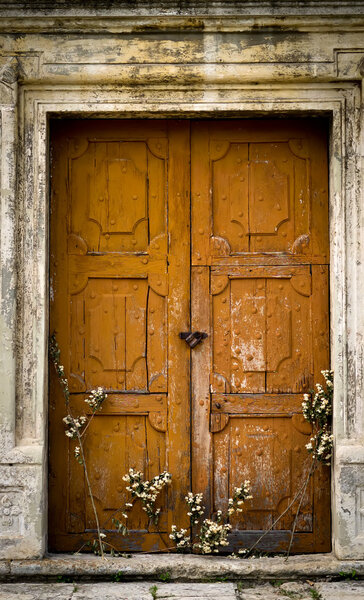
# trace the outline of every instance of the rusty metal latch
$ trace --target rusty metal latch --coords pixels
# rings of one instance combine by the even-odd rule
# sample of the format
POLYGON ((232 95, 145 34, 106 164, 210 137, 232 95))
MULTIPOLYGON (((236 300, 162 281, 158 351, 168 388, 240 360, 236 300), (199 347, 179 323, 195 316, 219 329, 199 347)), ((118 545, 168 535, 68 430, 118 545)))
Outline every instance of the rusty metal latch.
POLYGON ((204 332, 194 331, 196 332, 180 332, 179 335, 180 338, 185 340, 188 345, 192 348, 193 348, 197 345, 204 339, 208 337, 208 334, 204 332))

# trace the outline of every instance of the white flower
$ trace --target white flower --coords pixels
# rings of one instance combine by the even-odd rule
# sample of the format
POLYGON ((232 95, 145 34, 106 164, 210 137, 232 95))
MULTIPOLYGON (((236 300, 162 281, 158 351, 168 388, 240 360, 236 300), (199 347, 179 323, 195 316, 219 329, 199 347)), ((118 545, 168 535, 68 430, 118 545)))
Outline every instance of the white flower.
POLYGON ((98 388, 91 391, 90 395, 86 398, 85 397, 85 402, 89 405, 93 412, 95 412, 100 409, 102 404, 107 397, 107 395, 101 387, 98 387, 98 388))
MULTIPOLYGON (((143 504, 142 508, 148 515, 149 519, 152 519, 155 524, 157 523, 161 510, 160 508, 156 509, 155 502, 160 492, 171 480, 171 475, 165 471, 152 479, 151 481, 147 480, 143 480, 143 474, 139 471, 130 468, 128 474, 124 475, 122 479, 130 484, 125 489, 130 492, 133 498, 139 498, 143 504)), ((132 503, 125 503, 125 509, 133 507, 132 503)))

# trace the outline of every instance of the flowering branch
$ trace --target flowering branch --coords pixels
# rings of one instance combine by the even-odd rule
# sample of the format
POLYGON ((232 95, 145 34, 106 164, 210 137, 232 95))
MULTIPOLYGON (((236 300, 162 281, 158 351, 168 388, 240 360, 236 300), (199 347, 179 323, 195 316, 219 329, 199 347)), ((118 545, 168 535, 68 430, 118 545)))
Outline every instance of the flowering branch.
POLYGON ((60 363, 60 350, 54 334, 50 337, 49 350, 50 357, 53 362, 56 372, 62 388, 68 413, 63 419, 66 428, 65 435, 72 439, 77 439, 78 443, 74 450, 74 455, 77 461, 83 466, 86 482, 95 519, 98 539, 97 542, 94 540, 94 551, 100 554, 103 559, 104 555, 104 545, 103 538, 105 534, 101 532, 98 516, 94 500, 85 459, 82 438, 96 412, 102 408, 102 404, 107 397, 106 393, 100 387, 92 391, 85 401, 92 410, 92 414, 89 419, 83 415, 76 417, 73 416, 70 405, 70 395, 68 381, 64 373, 64 367, 60 363), (98 549, 95 545, 95 541, 98 545, 98 549))
POLYGON ((149 520, 153 522, 156 525, 159 519, 161 509, 155 507, 155 503, 159 494, 165 486, 170 484, 172 478, 171 474, 165 471, 154 477, 151 481, 145 480, 144 482, 142 473, 131 468, 130 468, 128 473, 123 476, 123 480, 129 485, 125 488, 130 492, 133 499, 140 499, 143 505, 142 508, 147 513, 149 520))
POLYGON ((313 435, 306 447, 308 451, 314 459, 325 464, 330 464, 332 455, 333 437, 331 430, 332 404, 333 396, 333 370, 323 370, 321 372, 324 377, 326 386, 326 391, 320 383, 316 383, 316 393, 312 390, 310 394, 304 394, 304 400, 302 404, 303 414, 304 418, 313 425, 313 435))
POLYGON ((275 520, 272 524, 245 553, 246 558, 250 555, 259 543, 275 526, 289 510, 298 499, 299 501, 293 524, 289 543, 286 555, 286 560, 290 553, 300 510, 307 488, 309 481, 315 470, 319 462, 329 466, 331 463, 333 440, 333 436, 331 432, 332 405, 333 397, 333 370, 323 370, 321 373, 325 380, 326 389, 319 383, 316 384, 316 393, 313 389, 309 394, 304 394, 304 399, 302 403, 302 410, 305 420, 312 424, 313 430, 313 435, 305 446, 312 458, 311 465, 299 489, 287 507, 275 520))
MULTIPOLYGON (((121 478, 128 484, 126 490, 131 493, 131 502, 126 502, 124 506, 115 510, 103 525, 105 525, 110 519, 120 533, 124 536, 128 534, 127 521, 129 513, 138 499, 141 500, 143 509, 147 514, 150 522, 156 525, 158 524, 161 508, 156 508, 155 504, 158 496, 164 487, 170 484, 172 478, 171 474, 165 471, 155 477, 150 481, 143 479, 143 474, 139 471, 130 468, 128 472, 121 478), (118 512, 124 520, 123 521, 115 517, 118 512)), ((158 533, 164 545, 166 545, 159 530, 158 533)))
POLYGON ((333 436, 331 432, 332 405, 333 397, 333 370, 322 370, 321 373, 325 380, 326 389, 320 384, 316 382, 316 393, 312 390, 310 394, 304 394, 304 399, 302 405, 303 416, 313 427, 313 435, 305 447, 312 456, 312 461, 311 468, 308 474, 297 509, 292 528, 289 545, 287 550, 286 559, 288 559, 292 545, 297 522, 300 510, 310 478, 314 472, 319 462, 329 466, 331 462, 333 442, 333 436))
MULTIPOLYGON (((313 460, 301 486, 287 507, 258 539, 250 549, 238 551, 247 557, 267 534, 291 508, 295 502, 299 500, 292 528, 287 554, 288 558, 292 545, 299 514, 309 481, 319 462, 329 466, 331 461, 333 441, 331 425, 333 390, 333 371, 321 371, 325 381, 325 388, 320 384, 316 384, 316 390, 304 395, 302 406, 303 416, 312 426, 312 435, 306 447, 313 460)), ((238 487, 234 489, 233 496, 229 498, 226 515, 219 509, 213 518, 202 519, 205 512, 202 494, 189 492, 185 498, 190 525, 191 535, 187 529, 179 529, 173 524, 169 537, 174 543, 177 551, 187 551, 191 552, 195 549, 202 554, 218 553, 220 548, 228 545, 228 534, 232 529, 228 518, 235 513, 241 513, 244 502, 252 497, 250 493, 250 483, 247 479, 238 487), (191 531, 198 526, 199 530, 194 539, 191 531)), ((101 387, 91 391, 85 402, 91 410, 91 416, 82 415, 74 417, 70 405, 70 395, 68 383, 63 367, 60 363, 60 351, 54 335, 50 339, 49 353, 52 360, 64 395, 67 414, 62 420, 66 428, 65 434, 68 438, 77 440, 78 444, 74 449, 75 459, 82 465, 95 519, 98 538, 83 545, 90 545, 93 551, 103 557, 108 546, 114 555, 115 548, 105 540, 106 534, 101 530, 87 469, 82 439, 96 413, 100 410, 107 395, 101 387)), ((126 489, 131 495, 131 500, 122 507, 114 511, 103 524, 103 528, 110 519, 122 535, 128 535, 127 521, 129 514, 137 500, 141 501, 143 510, 147 513, 149 522, 158 525, 161 509, 156 507, 156 501, 161 491, 171 483, 171 474, 165 471, 150 480, 144 480, 141 472, 131 468, 122 478, 127 484, 126 489), (122 521, 114 516, 121 512, 122 521)), ((158 530, 161 540, 166 544, 158 530)))
POLYGON ((206 507, 202 505, 203 495, 202 493, 194 494, 191 492, 189 492, 185 499, 189 509, 187 513, 190 519, 190 527, 192 528, 193 526, 198 524, 200 518, 204 513, 206 507))
MULTIPOLYGON (((234 489, 233 497, 228 499, 228 510, 225 515, 220 509, 216 513, 215 520, 207 518, 202 521, 195 543, 188 534, 187 529, 182 529, 178 530, 176 526, 172 525, 170 537, 175 543, 177 551, 190 551, 194 548, 202 554, 218 553, 220 548, 228 545, 227 535, 231 530, 231 526, 228 522, 229 517, 236 512, 242 512, 242 506, 246 500, 251 498, 250 491, 250 483, 247 479, 238 487, 234 489)), ((190 492, 185 498, 188 508, 187 514, 190 518, 190 525, 191 529, 200 523, 200 520, 205 510, 205 506, 202 505, 203 495, 190 492)))

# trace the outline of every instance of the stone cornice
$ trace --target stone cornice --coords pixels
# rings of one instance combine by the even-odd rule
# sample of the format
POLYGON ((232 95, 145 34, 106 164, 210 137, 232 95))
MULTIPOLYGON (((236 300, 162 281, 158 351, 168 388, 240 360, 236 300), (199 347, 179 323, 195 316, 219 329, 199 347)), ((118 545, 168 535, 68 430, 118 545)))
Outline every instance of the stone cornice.
POLYGON ((56 11, 50 11, 36 15, 33 11, 26 11, 22 14, 11 14, 13 11, 5 11, 0 7, 0 33, 8 34, 27 33, 48 33, 58 34, 66 33, 81 34, 88 33, 107 34, 136 33, 141 34, 171 32, 261 32, 265 33, 328 32, 364 32, 364 4, 360 4, 359 11, 341 15, 329 14, 280 16, 274 15, 253 15, 231 14, 211 15, 203 14, 197 15, 159 14, 153 15, 152 11, 147 15, 130 14, 126 15, 110 14, 93 15, 91 11, 82 14, 69 11, 67 15, 63 14, 58 15, 56 11))
POLYGON ((82 0, 0 0, 0 11, 9 15, 24 15, 52 13, 57 16, 73 14, 101 16, 108 14, 112 16, 131 15, 184 15, 188 16, 205 15, 220 15, 224 14, 248 16, 279 15, 342 15, 347 14, 356 15, 364 13, 364 0, 273 0, 221 0, 158 0, 132 0, 90 0, 86 3, 82 0))

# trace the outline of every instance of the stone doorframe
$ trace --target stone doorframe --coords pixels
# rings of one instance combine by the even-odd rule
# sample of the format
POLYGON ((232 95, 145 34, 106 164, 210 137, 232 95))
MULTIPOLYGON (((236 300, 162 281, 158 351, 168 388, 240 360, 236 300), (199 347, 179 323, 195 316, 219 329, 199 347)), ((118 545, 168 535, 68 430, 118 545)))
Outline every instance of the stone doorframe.
POLYGON ((331 121, 329 156, 330 164, 331 342, 332 366, 335 370, 334 424, 335 448, 332 484, 333 548, 338 558, 364 559, 364 407, 361 334, 363 330, 363 282, 359 281, 363 250, 360 246, 360 228, 363 204, 360 183, 364 147, 361 139, 360 114, 361 91, 359 83, 239 84, 228 81, 215 84, 123 87, 106 85, 95 88, 87 85, 19 84, 15 82, 1 84, 1 182, 3 198, 1 211, 2 303, 1 317, 6 335, 2 350, 0 372, 4 396, 7 400, 0 432, 0 557, 13 558, 43 557, 47 548, 47 424, 48 243, 48 190, 49 186, 48 123, 51 116, 120 118, 127 117, 206 117, 326 115, 331 121))

